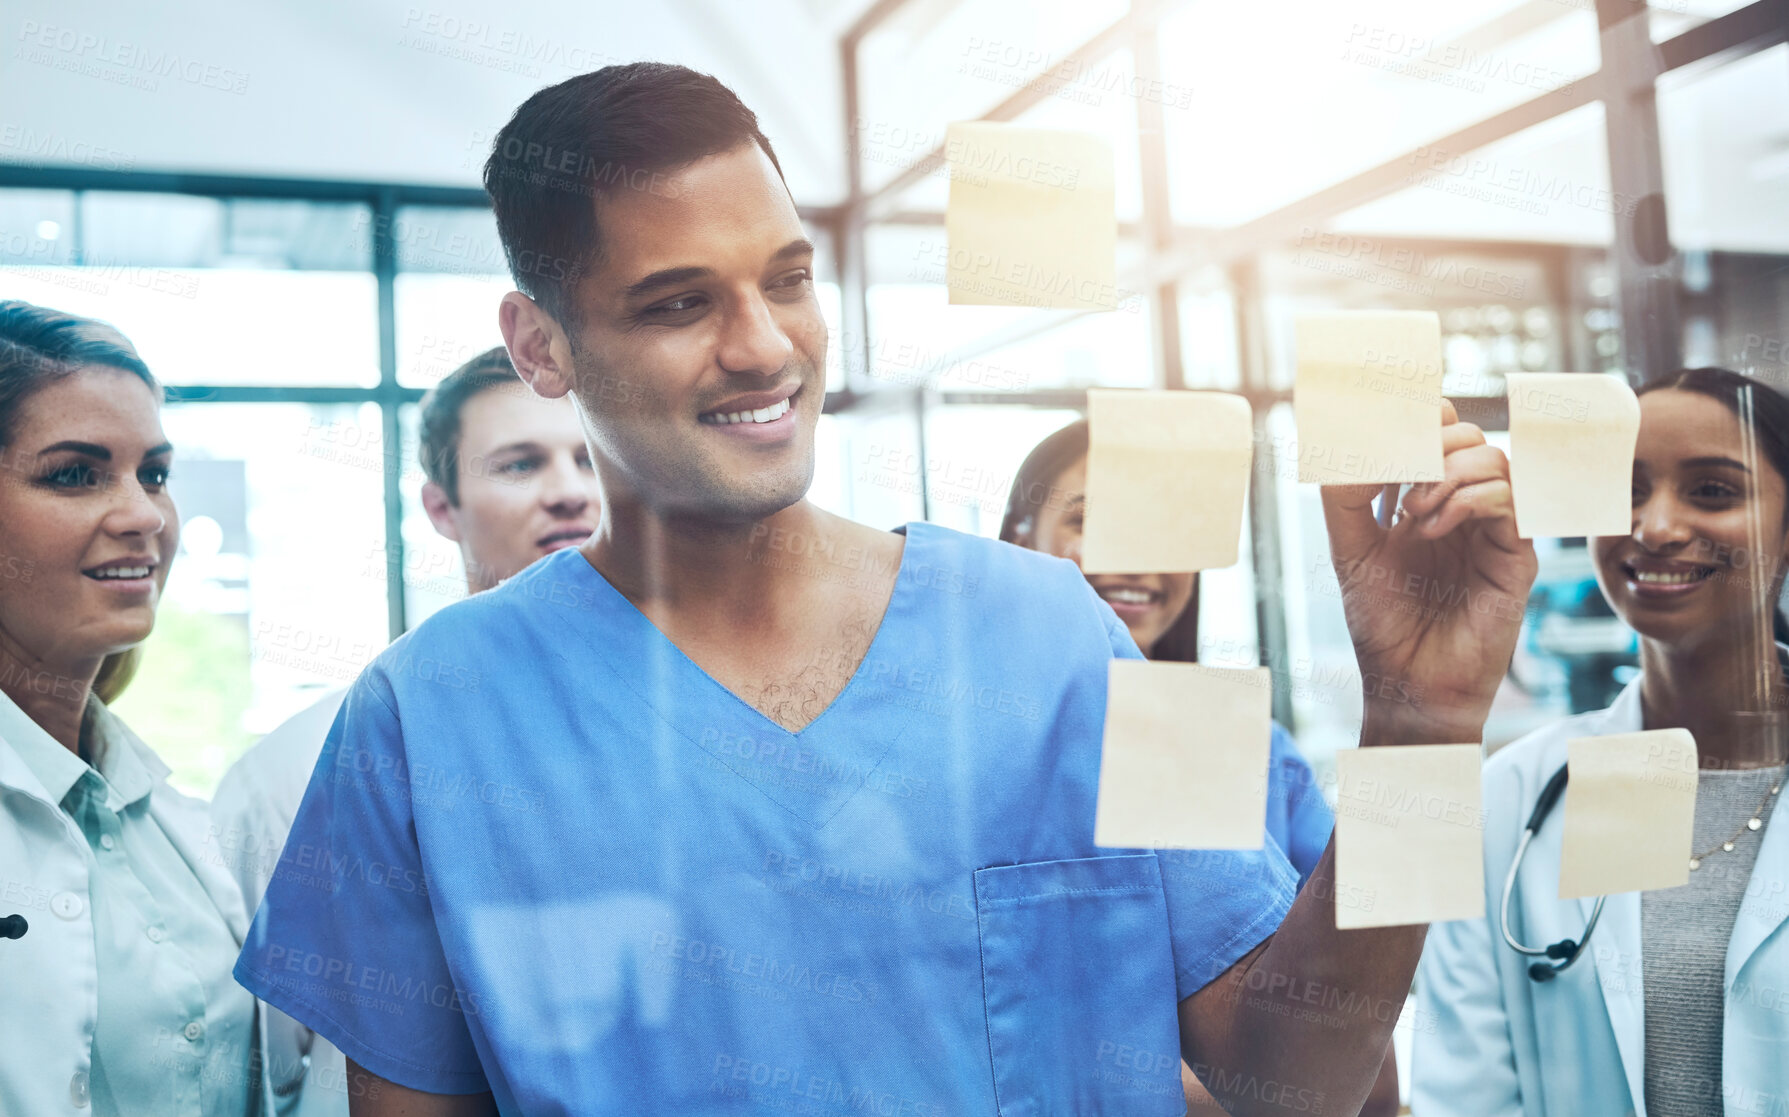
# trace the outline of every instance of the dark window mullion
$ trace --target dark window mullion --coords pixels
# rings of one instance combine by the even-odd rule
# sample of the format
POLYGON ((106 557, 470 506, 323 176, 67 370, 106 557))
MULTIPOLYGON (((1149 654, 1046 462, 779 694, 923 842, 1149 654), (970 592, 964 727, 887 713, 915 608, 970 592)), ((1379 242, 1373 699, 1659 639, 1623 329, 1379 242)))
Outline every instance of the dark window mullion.
POLYGON ((379 403, 384 447, 382 466, 388 620, 389 635, 394 640, 406 630, 402 525, 400 406, 406 396, 397 381, 395 322, 395 283, 397 272, 397 246, 392 233, 398 206, 397 190, 388 187, 380 190, 373 207, 372 268, 377 282, 380 361, 379 403))

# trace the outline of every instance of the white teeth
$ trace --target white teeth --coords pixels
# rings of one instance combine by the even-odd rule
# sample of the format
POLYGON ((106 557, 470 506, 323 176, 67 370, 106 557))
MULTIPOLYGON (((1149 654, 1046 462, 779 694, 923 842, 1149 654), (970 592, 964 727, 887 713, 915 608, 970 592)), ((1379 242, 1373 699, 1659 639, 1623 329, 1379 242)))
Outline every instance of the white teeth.
POLYGON ((1109 601, 1128 604, 1147 604, 1152 600, 1154 595, 1147 591, 1128 589, 1113 589, 1107 591, 1102 595, 1109 601))
POLYGON ((129 579, 147 577, 150 571, 150 567, 129 567, 127 568, 111 568, 95 572, 91 576, 100 579, 129 579))
POLYGON ((718 413, 711 416, 703 416, 701 420, 714 424, 752 423, 765 423, 774 421, 780 418, 790 410, 790 401, 786 399, 765 408, 729 413, 718 413))
POLYGON ((1672 573, 1641 571, 1636 571, 1634 575, 1636 581, 1645 584, 1665 584, 1669 585, 1686 584, 1701 580, 1700 575, 1694 572, 1680 573, 1672 573))

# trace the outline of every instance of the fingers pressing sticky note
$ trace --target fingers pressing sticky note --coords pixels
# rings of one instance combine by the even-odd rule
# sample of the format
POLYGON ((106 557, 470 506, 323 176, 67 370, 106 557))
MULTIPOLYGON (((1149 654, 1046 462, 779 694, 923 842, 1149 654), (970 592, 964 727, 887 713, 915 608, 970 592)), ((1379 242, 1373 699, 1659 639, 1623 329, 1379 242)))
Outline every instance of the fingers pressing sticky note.
POLYGON ((1187 572, 1229 566, 1238 560, 1241 525, 1253 453, 1252 410, 1246 398, 1221 392, 1091 390, 1088 394, 1089 436, 1082 566, 1085 573, 1187 572))
POLYGON ((1266 668, 1218 669, 1193 664, 1119 659, 1110 662, 1106 716, 1095 823, 1095 845, 1111 847, 1211 849, 1257 849, 1263 847, 1271 725, 1271 674, 1266 668))
POLYGON ((1111 148, 1101 137, 1084 133, 1021 127, 992 121, 949 124, 946 143, 950 181, 947 221, 949 303, 956 305, 998 305, 1106 310, 1117 308, 1114 180, 1111 148))
POLYGON ((1337 753, 1339 791, 1336 809, 1336 925, 1341 930, 1481 917, 1485 909, 1482 844, 1483 828, 1480 787, 1481 756, 1478 744, 1359 748, 1337 753))
POLYGON ((1641 413, 1635 393, 1621 380, 1605 375, 1574 373, 1508 373, 1510 469, 1517 527, 1521 537, 1625 535, 1630 531, 1633 461, 1641 413))
POLYGON ((1301 316, 1296 323, 1296 373, 1294 404, 1299 444, 1299 481, 1323 484, 1378 484, 1440 480, 1444 478, 1441 411, 1443 370, 1438 316, 1430 312, 1356 311, 1301 316))
POLYGON ((1692 849, 1698 773, 1697 746, 1688 730, 1669 729, 1574 739, 1568 742, 1568 780, 1565 794, 1559 889, 1561 899, 1676 887, 1687 883, 1692 849))

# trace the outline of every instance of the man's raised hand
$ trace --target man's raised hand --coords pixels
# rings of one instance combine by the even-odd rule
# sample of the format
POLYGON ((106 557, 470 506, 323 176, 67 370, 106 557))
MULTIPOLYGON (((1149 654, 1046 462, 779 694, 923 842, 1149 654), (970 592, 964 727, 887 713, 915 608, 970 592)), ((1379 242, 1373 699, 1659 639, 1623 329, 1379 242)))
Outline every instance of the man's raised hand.
POLYGON ((1399 520, 1387 529, 1374 517, 1372 500, 1382 489, 1375 485, 1326 486, 1322 493, 1334 567, 1341 586, 1344 611, 1366 688, 1362 744, 1479 742, 1485 716, 1513 655, 1529 591, 1538 569, 1533 545, 1517 535, 1507 459, 1474 424, 1461 422, 1451 402, 1443 401, 1444 480, 1414 485, 1405 496, 1399 520))

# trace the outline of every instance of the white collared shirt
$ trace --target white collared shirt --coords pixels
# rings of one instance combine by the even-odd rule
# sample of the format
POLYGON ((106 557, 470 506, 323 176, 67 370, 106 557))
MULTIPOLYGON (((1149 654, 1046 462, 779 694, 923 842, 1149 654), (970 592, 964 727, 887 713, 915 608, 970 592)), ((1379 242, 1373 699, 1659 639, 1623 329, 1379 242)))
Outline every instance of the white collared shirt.
POLYGON ((255 1002, 230 974, 246 919, 234 884, 202 864, 203 806, 169 787, 165 764, 95 697, 88 700, 92 765, 58 743, 6 696, 0 697, 0 910, 24 915, 30 925, 24 938, 0 943, 0 988, 5 988, 10 1033, 0 1047, 0 1112, 21 1114, 174 1115, 181 1117, 237 1117, 251 1111, 254 1095, 255 1002))

